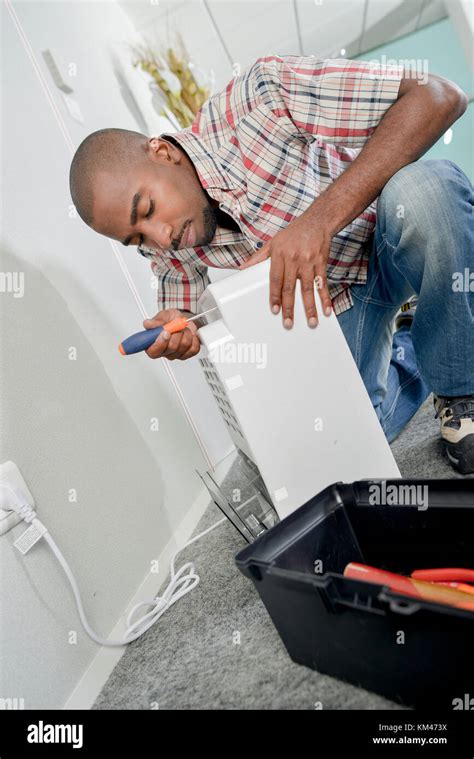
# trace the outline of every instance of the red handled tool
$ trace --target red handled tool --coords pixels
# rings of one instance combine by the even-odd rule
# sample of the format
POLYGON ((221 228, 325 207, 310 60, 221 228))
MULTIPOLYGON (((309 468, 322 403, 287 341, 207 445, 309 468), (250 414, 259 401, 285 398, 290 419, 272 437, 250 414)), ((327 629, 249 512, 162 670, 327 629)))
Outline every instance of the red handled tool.
POLYGON ((428 569, 414 570, 411 574, 412 578, 437 584, 443 586, 450 587, 469 594, 474 595, 474 586, 467 583, 474 583, 474 570, 463 568, 436 568, 434 569, 428 569))
POLYGON ((422 600, 448 605, 474 612, 474 598, 469 594, 453 588, 422 580, 397 574, 362 564, 352 562, 345 567, 344 576, 376 584, 388 586, 392 591, 422 600))
POLYGON ((466 583, 454 582, 447 582, 437 581, 436 584, 438 585, 450 587, 469 594, 474 595, 474 586, 470 585, 466 583))
POLYGON ((411 573, 411 577, 415 579, 431 582, 459 582, 474 583, 474 570, 463 568, 436 568, 434 569, 421 569, 415 570, 411 573))

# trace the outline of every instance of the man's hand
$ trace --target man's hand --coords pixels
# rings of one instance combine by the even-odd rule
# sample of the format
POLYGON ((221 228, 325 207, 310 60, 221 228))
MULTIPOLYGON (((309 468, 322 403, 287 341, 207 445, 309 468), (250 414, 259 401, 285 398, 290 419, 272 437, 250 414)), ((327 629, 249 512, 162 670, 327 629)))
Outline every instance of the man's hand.
POLYGON ((314 288, 315 283, 320 291, 322 305, 325 315, 331 314, 332 306, 327 283, 327 266, 332 236, 327 228, 316 216, 306 211, 280 231, 239 268, 244 269, 271 257, 270 278, 270 306, 273 313, 278 314, 281 307, 283 324, 287 328, 291 328, 293 324, 296 280, 300 279, 302 296, 309 327, 316 327, 318 323, 318 315, 315 301, 314 288))
MULTIPOLYGON (((178 359, 183 360, 193 357, 200 351, 200 343, 197 334, 197 328, 194 322, 189 322, 185 330, 171 335, 165 331, 162 332, 151 346, 145 351, 150 358, 154 359, 165 357, 170 360, 178 359)), ((152 329, 165 324, 173 319, 183 316, 188 317, 192 315, 186 312, 182 312, 176 309, 167 309, 159 312, 151 319, 147 319, 142 322, 145 329, 152 329)))

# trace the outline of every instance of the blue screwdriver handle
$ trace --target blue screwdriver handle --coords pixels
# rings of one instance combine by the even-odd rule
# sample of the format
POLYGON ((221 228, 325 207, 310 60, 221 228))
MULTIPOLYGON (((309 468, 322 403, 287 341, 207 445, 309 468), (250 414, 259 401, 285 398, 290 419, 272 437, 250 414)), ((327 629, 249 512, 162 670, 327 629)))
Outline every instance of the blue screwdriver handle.
POLYGON ((145 350, 152 345, 158 336, 160 335, 164 328, 163 326, 159 326, 159 327, 138 332, 125 339, 119 346, 119 350, 122 355, 127 355, 137 353, 145 350))

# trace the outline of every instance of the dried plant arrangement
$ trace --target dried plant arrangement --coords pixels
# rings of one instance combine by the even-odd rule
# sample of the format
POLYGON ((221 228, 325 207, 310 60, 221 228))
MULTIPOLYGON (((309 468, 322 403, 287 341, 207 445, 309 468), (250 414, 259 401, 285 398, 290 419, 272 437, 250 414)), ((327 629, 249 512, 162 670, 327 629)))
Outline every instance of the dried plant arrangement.
POLYGON ((191 125, 197 112, 212 93, 213 77, 205 75, 191 60, 180 35, 176 33, 177 40, 176 51, 171 47, 167 48, 166 52, 155 51, 149 43, 132 47, 134 59, 132 63, 150 76, 153 80, 152 87, 154 91, 154 104, 159 114, 169 118, 173 116, 171 120, 177 122, 178 128, 185 128, 191 125))

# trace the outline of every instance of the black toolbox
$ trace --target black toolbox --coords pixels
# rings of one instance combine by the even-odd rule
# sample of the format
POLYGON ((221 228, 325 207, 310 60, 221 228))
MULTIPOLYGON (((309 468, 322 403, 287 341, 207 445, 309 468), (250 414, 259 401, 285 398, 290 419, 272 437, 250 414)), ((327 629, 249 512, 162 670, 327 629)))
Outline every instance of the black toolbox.
POLYGON ((422 600, 408 598, 383 587, 344 577, 343 571, 347 563, 354 561, 407 575, 416 568, 459 567, 474 569, 474 483, 473 479, 419 480, 360 481, 349 484, 338 483, 328 487, 237 554, 236 565, 254 584, 292 659, 296 662, 375 692, 407 706, 422 708, 426 706, 452 710, 474 701, 474 612, 422 600))

